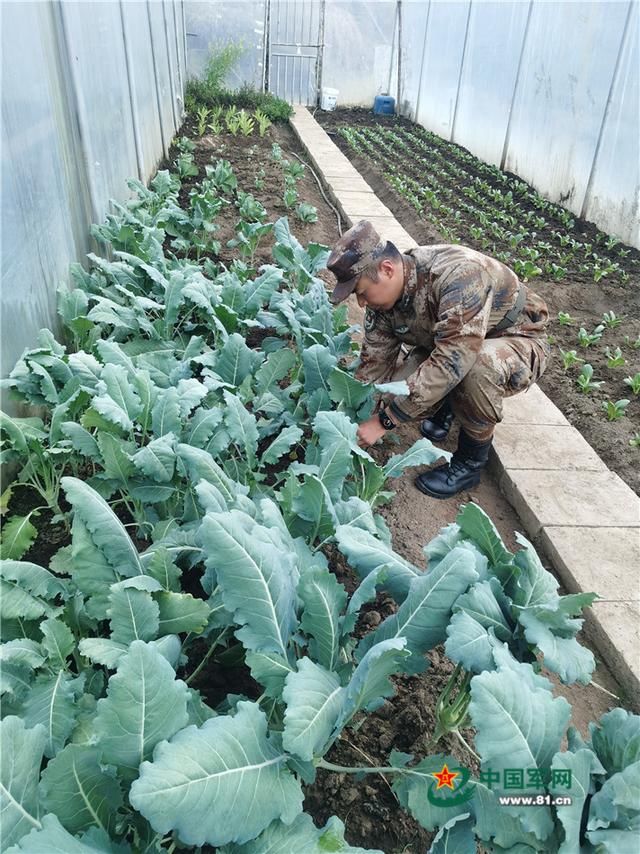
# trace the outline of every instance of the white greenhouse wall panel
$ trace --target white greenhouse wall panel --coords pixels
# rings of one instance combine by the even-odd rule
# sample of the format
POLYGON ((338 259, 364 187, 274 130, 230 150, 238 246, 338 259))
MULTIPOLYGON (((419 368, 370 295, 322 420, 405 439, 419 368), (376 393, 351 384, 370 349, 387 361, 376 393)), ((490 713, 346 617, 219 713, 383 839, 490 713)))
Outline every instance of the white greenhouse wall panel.
POLYGON ((39 328, 57 326, 56 288, 69 279, 69 263, 83 261, 91 246, 89 227, 108 212, 110 198, 122 200, 130 195, 125 179, 138 176, 146 181, 154 172, 182 116, 182 84, 186 73, 182 3, 157 0, 134 2, 116 0, 94 3, 49 1, 45 2, 0 2, 2 21, 2 218, 1 373, 6 377, 24 348, 35 346, 39 328))
POLYGON ((37 330, 55 321, 56 290, 58 283, 67 278, 68 263, 83 248, 72 206, 74 193, 79 193, 80 187, 73 179, 74 151, 67 136, 61 132, 60 123, 65 121, 65 112, 46 47, 54 36, 54 21, 45 4, 16 4, 3 7, 3 30, 29 34, 29 50, 21 38, 3 38, 2 63, 3 95, 2 114, 2 374, 6 375, 26 345, 35 346, 37 330))
POLYGON ((416 120, 429 130, 447 139, 451 138, 455 110, 459 88, 459 81, 470 11, 470 0, 463 2, 446 2, 446 0, 432 0, 429 11, 429 18, 426 33, 425 54, 420 89, 420 99, 416 113, 416 120))
POLYGON ((509 118, 530 7, 530 3, 517 3, 483 2, 483 4, 472 3, 452 132, 455 141, 474 152, 480 159, 497 166, 501 165, 509 118))
POLYGON ((187 46, 187 72, 189 77, 201 78, 211 51, 229 43, 240 44, 244 51, 225 82, 227 86, 236 89, 245 82, 259 90, 263 87, 264 69, 265 3, 252 0, 210 0, 206 2, 192 2, 184 3, 187 46))
POLYGON ((400 113, 415 120, 415 110, 420 97, 420 82, 423 70, 424 48, 431 4, 431 0, 419 3, 411 2, 402 4, 401 23, 402 32, 401 43, 402 61, 400 102, 397 107, 400 113))
POLYGON ((396 6, 396 2, 349 2, 345 0, 326 0, 324 54, 321 85, 339 90, 338 105, 360 105, 372 107, 375 96, 381 93, 396 95, 397 81, 396 6))
POLYGON ((577 215, 581 212, 624 28, 628 5, 620 3, 576 3, 534 3, 513 106, 504 167, 523 178, 552 200, 561 204, 577 215))
POLYGON ((626 242, 640 247, 640 91, 638 70, 640 66, 640 15, 638 3, 631 6, 618 67, 613 83, 610 101, 603 125, 599 146, 586 196, 582 214, 586 219, 596 222, 606 222, 611 219, 612 210, 617 213, 617 221, 614 232, 626 242))

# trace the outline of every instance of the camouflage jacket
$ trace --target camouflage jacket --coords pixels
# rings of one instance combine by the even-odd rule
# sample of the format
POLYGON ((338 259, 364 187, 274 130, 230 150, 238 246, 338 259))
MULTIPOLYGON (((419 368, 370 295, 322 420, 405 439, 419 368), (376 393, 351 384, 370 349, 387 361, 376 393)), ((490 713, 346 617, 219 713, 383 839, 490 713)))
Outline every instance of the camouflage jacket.
POLYGON ((518 336, 544 338, 548 312, 545 302, 529 289, 523 311, 513 325, 493 335, 492 330, 513 306, 521 284, 514 272, 497 260, 463 246, 440 244, 416 248, 403 255, 405 283, 403 295, 389 311, 367 309, 365 316, 365 336, 356 377, 364 381, 387 382, 397 370, 396 362, 402 343, 423 348, 429 355, 407 379, 411 395, 393 399, 394 408, 410 419, 416 418, 439 403, 464 377, 471 368, 486 337, 518 336))

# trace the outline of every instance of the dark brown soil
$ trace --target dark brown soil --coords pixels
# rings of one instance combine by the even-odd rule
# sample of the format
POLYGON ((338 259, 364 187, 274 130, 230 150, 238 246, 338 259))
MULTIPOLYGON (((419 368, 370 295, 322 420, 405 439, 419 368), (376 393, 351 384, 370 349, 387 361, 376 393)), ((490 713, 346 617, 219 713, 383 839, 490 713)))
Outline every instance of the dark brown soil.
MULTIPOLYGON (((640 396, 635 396, 622 380, 640 371, 640 349, 632 346, 640 334, 640 282, 638 262, 640 254, 636 249, 618 244, 611 255, 629 279, 623 283, 618 278, 602 279, 597 283, 576 268, 560 281, 549 281, 537 276, 527 284, 547 301, 551 320, 548 330, 554 356, 539 385, 598 453, 608 466, 627 482, 636 492, 640 492, 640 447, 628 444, 634 437, 640 435, 640 396), (588 394, 581 393, 575 383, 582 364, 565 371, 560 350, 576 350, 578 356, 594 367, 594 379, 605 383, 598 389, 588 394), (624 321, 614 329, 606 328, 600 341, 589 348, 580 347, 576 338, 581 325, 590 333, 601 321, 603 313, 612 311, 624 321), (602 407, 604 402, 631 399, 626 414, 617 421, 609 421, 602 407), (613 352, 619 347, 626 362, 622 367, 608 368, 605 348, 613 352), (568 312, 575 320, 569 327, 558 323, 558 312, 568 312), (629 254, 622 258, 617 254, 622 247, 629 254)), ((416 210, 384 177, 384 163, 376 163, 365 154, 356 154, 337 132, 340 127, 384 126, 410 129, 415 126, 404 118, 375 116, 370 111, 358 109, 316 113, 316 117, 384 203, 419 244, 447 241, 434 225, 423 218, 416 210)), ((594 224, 576 218, 573 230, 576 240, 594 242, 599 232, 594 224)), ((460 242, 484 251, 467 230, 474 224, 463 217, 455 226, 460 242)), ((425 179, 416 170, 410 178, 425 179)), ((466 162, 465 169, 473 174, 473 166, 466 162)), ((605 249, 597 249, 605 256, 605 249)))

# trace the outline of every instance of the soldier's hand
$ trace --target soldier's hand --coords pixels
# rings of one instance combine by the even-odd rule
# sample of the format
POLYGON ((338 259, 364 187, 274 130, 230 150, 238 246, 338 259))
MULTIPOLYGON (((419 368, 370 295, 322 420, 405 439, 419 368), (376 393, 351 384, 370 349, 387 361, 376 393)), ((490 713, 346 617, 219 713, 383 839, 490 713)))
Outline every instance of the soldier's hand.
POLYGON ((387 432, 380 422, 377 416, 373 417, 361 423, 358 427, 357 434, 358 443, 361 447, 365 447, 375 443, 387 432))

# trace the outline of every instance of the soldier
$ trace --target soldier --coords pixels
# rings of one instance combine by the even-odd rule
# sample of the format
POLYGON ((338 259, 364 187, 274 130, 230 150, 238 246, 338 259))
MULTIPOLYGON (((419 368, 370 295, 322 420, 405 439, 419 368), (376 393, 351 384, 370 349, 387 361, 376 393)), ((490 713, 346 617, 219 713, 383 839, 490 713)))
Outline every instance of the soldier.
POLYGON ((364 446, 371 445, 399 423, 421 418, 421 434, 438 442, 447 436, 454 416, 461 422, 460 436, 451 461, 417 477, 415 486, 430 497, 445 499, 476 485, 487 462, 495 426, 502 418, 502 399, 524 390, 537 381, 545 369, 550 350, 545 334, 549 313, 543 300, 521 282, 513 271, 499 261, 465 246, 441 244, 419 247, 401 254, 392 242, 382 242, 371 224, 363 219, 343 235, 331 253, 326 267, 338 278, 332 300, 338 303, 354 292, 361 307, 366 307, 364 341, 356 377, 366 382, 382 382, 406 377, 410 396, 395 397, 382 404, 377 414, 358 426, 358 440, 364 446), (396 363, 403 343, 414 348, 399 371, 396 363))

